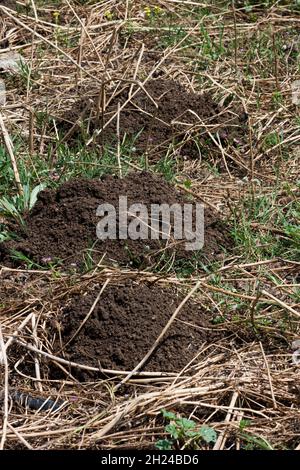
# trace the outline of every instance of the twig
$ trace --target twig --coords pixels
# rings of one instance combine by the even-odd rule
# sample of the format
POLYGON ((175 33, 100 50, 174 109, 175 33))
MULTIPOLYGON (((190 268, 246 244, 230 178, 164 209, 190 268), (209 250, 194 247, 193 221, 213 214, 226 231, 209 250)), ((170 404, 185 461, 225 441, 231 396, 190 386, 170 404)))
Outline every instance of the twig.
POLYGON ((274 65, 274 71, 276 87, 276 91, 279 92, 280 90, 280 88, 278 76, 278 60, 276 46, 276 42, 274 26, 272 23, 272 45, 273 49, 274 65))
POLYGON ((34 114, 32 109, 30 107, 29 109, 29 148, 29 153, 32 157, 34 150, 34 114))
POLYGON ((15 179, 19 194, 22 196, 23 194, 23 189, 21 184, 20 177, 16 161, 13 150, 13 146, 9 135, 4 123, 4 121, 1 112, 0 114, 0 126, 3 134, 5 145, 9 154, 14 174, 15 179))
MULTIPOLYGON (((59 357, 38 349, 33 346, 26 343, 15 338, 13 338, 14 342, 33 352, 52 360, 67 366, 89 371, 96 372, 109 375, 128 375, 129 371, 114 370, 110 369, 106 369, 98 367, 94 367, 76 363, 72 361, 68 361, 59 357)), ((149 377, 163 377, 165 376, 170 377, 175 377, 178 375, 174 373, 162 372, 138 372, 134 375, 149 377)))
POLYGON ((4 367, 4 405, 3 416, 2 435, 0 445, 0 450, 3 450, 5 444, 7 431, 8 419, 8 415, 9 411, 8 406, 9 395, 8 388, 8 374, 9 374, 5 343, 4 343, 1 325, 0 326, 0 347, 2 355, 4 367))
POLYGON ((120 133, 120 102, 118 102, 118 108, 117 106, 118 111, 117 118, 117 127, 116 131, 117 137, 117 157, 119 173, 119 177, 122 178, 122 170, 120 153, 121 153, 120 133))
MULTIPOLYGON (((230 422, 233 412, 238 396, 238 392, 234 392, 232 396, 231 400, 227 414, 225 418, 225 423, 227 424, 230 422)), ((220 434, 214 446, 213 450, 221 450, 224 448, 226 440, 226 435, 227 429, 225 428, 220 434)))
POLYGON ((259 282, 256 283, 256 288, 257 290, 255 300, 252 301, 250 307, 250 320, 253 328, 255 329, 255 312, 257 304, 258 304, 261 293, 259 287, 259 282))
MULTIPOLYGON (((8 348, 13 342, 17 336, 18 334, 26 325, 31 319, 33 315, 33 313, 30 313, 23 321, 13 333, 12 336, 7 341, 5 345, 5 346, 7 352, 8 348)), ((3 363, 3 359, 1 354, 0 359, 0 364, 3 363)))
POLYGON ((7 423, 8 428, 15 434, 22 444, 23 444, 30 450, 34 449, 33 448, 21 435, 14 427, 9 424, 11 423, 7 423))
POLYGON ((262 290, 262 294, 271 299, 276 303, 282 307, 298 317, 300 317, 300 312, 297 311, 288 305, 284 302, 274 296, 270 293, 265 290, 262 290))
POLYGON ((276 408, 277 410, 277 404, 276 399, 274 393, 274 389, 273 387, 271 375, 268 362, 265 354, 263 346, 261 342, 259 342, 261 350, 265 364, 267 371, 268 379, 269 381, 271 394, 275 410, 276 408))
MULTIPOLYGON (((37 380, 35 383, 37 388, 40 392, 44 392, 42 387, 40 369, 39 360, 36 354, 34 358, 35 370, 37 380)), ((35 314, 33 314, 31 318, 32 318, 32 332, 34 343, 34 345, 38 348, 37 327, 35 314)))
POLYGON ((235 70, 237 73, 237 28, 236 13, 235 4, 235 0, 232 0, 232 7, 234 23, 234 37, 235 35, 234 42, 234 54, 235 70))
POLYGON ((148 352, 144 357, 130 373, 114 388, 115 391, 121 387, 125 383, 135 374, 136 374, 145 363, 150 357, 157 347, 167 331, 176 318, 178 314, 183 307, 190 298, 197 290, 201 284, 201 281, 198 281, 197 283, 191 290, 188 294, 182 301, 176 309, 158 337, 155 341, 153 345, 148 352))
POLYGON ((73 335, 69 340, 64 346, 65 349, 71 342, 72 342, 82 329, 85 324, 88 320, 93 312, 102 294, 110 280, 110 278, 107 278, 105 282, 99 292, 97 296, 88 313, 78 328, 73 335))
POLYGON ((178 184, 176 186, 189 194, 193 195, 193 196, 201 201, 206 205, 216 212, 220 212, 220 211, 217 206, 214 205, 205 199, 198 193, 187 188, 184 185, 178 184))

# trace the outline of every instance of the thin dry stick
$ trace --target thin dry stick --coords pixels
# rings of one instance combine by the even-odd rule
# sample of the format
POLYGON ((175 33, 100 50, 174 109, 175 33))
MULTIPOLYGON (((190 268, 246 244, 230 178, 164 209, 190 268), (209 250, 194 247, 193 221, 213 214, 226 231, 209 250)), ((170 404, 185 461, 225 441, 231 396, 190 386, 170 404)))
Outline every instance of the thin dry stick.
POLYGON ((279 91, 280 89, 278 75, 278 59, 276 47, 276 39, 275 34, 276 34, 274 30, 274 26, 272 23, 272 45, 273 49, 274 65, 274 71, 276 87, 276 91, 279 91))
MULTIPOLYGON (((230 296, 238 298, 242 298, 244 299, 256 301, 256 296, 252 296, 244 294, 232 292, 225 289, 216 287, 212 285, 206 284, 205 282, 201 281, 203 287, 207 288, 213 291, 223 293, 230 296)), ((259 300, 264 301, 268 301, 268 299, 262 298, 259 300)))
POLYGON ((18 169, 16 161, 13 150, 13 146, 9 135, 4 123, 4 121, 1 112, 0 115, 0 126, 3 134, 5 145, 9 154, 14 174, 15 179, 19 194, 23 196, 23 189, 21 183, 18 169))
POLYGON ((274 296, 270 293, 265 290, 262 290, 262 294, 268 297, 274 301, 276 303, 282 307, 287 310, 291 313, 299 317, 300 317, 300 312, 298 312, 294 309, 279 299, 274 296))
MULTIPOLYGON (((238 392, 234 392, 231 400, 227 414, 225 418, 225 423, 227 424, 230 422, 232 415, 238 396, 238 392)), ((226 440, 226 427, 220 434, 214 446, 213 450, 221 450, 224 448, 226 440)))
MULTIPOLYGON (((59 357, 38 349, 33 346, 26 343, 15 338, 13 338, 14 342, 27 349, 33 352, 64 365, 84 370, 96 372, 109 375, 128 375, 129 371, 114 370, 110 369, 105 369, 100 367, 96 367, 88 366, 71 361, 68 361, 59 357)), ((139 372, 135 375, 149 377, 175 377, 178 375, 174 373, 164 372, 139 372)))
POLYGON ((260 281, 256 282, 256 296, 255 300, 251 302, 250 311, 250 320, 253 327, 255 330, 255 313, 257 304, 258 304, 261 293, 259 287, 259 282, 260 281))
POLYGON ((261 351, 262 353, 265 364, 267 371, 268 379, 269 381, 271 394, 275 410, 276 408, 277 410, 277 404, 276 399, 274 393, 274 389, 273 387, 271 375, 268 362, 265 354, 263 346, 261 342, 259 342, 261 351))
POLYGON ((21 435, 17 430, 10 425, 10 423, 7 423, 8 428, 15 434, 22 444, 24 444, 29 450, 33 450, 33 448, 21 435))
POLYGON ((217 212, 220 212, 220 209, 216 206, 211 203, 205 199, 199 194, 194 191, 191 190, 183 185, 179 184, 176 185, 176 186, 189 194, 193 195, 196 198, 200 200, 206 205, 217 212))
MULTIPOLYGON (((82 51, 85 37, 86 33, 85 34, 84 24, 85 20, 83 20, 83 22, 81 34, 79 41, 78 48, 77 60, 79 67, 80 67, 81 67, 82 59, 82 51)), ((76 72, 76 81, 77 89, 79 89, 79 83, 82 83, 82 70, 83 69, 79 68, 76 72)))
POLYGON ((100 431, 97 431, 96 435, 92 436, 94 440, 95 438, 99 439, 106 435, 110 430, 114 428, 114 427, 126 413, 129 411, 125 408, 123 411, 119 412, 119 411, 117 408, 116 416, 104 426, 103 427, 100 431))
POLYGON ((148 132, 146 137, 146 141, 145 156, 145 170, 148 171, 149 169, 149 148, 150 140, 152 139, 151 135, 153 130, 154 123, 155 123, 158 111, 158 107, 155 107, 150 123, 148 132))
POLYGON ((2 355, 4 367, 4 402, 3 417, 2 436, 0 444, 0 450, 3 450, 4 448, 6 437, 7 432, 8 416, 9 409, 8 406, 9 401, 8 382, 8 373, 9 375, 8 367, 8 363, 7 359, 5 343, 4 343, 1 325, 0 326, 0 347, 2 355))
POLYGON ((104 131, 103 133, 105 119, 104 118, 104 114, 106 106, 106 100, 105 83, 103 82, 101 86, 97 107, 97 119, 98 121, 100 109, 101 111, 101 122, 100 120, 101 125, 100 129, 101 131, 100 138, 101 152, 101 156, 105 155, 104 154, 104 131))
POLYGON ((34 0, 30 0, 33 10, 35 19, 38 23, 38 18, 37 11, 34 0))
POLYGON ((234 42, 234 54, 235 68, 236 73, 237 71, 237 26, 236 15, 235 4, 235 0, 232 0, 232 5, 234 24, 234 33, 235 37, 234 42))
POLYGON ((65 345, 64 347, 65 347, 70 344, 79 333, 82 329, 85 324, 88 320, 93 312, 102 294, 110 280, 110 278, 108 278, 103 285, 98 294, 95 300, 88 313, 80 325, 71 338, 65 345))
POLYGON ((171 317, 149 351, 133 370, 114 388, 114 392, 118 389, 132 377, 145 363, 150 357, 157 347, 167 331, 176 318, 178 314, 182 308, 190 298, 197 290, 201 284, 201 281, 198 281, 197 283, 191 290, 176 309, 171 317))
POLYGON ((26 102, 30 101, 29 100, 30 89, 32 72, 33 67, 34 53, 34 35, 36 31, 37 25, 35 25, 34 28, 34 32, 32 35, 31 54, 30 63, 28 71, 27 79, 26 92, 26 102))
POLYGON ((117 157, 119 173, 119 177, 122 178, 122 174, 121 159, 120 155, 121 151, 120 136, 120 102, 118 102, 118 108, 117 106, 118 111, 117 118, 117 131, 116 129, 117 135, 117 157))
MULTIPOLYGON (((44 392, 42 387, 40 370, 39 361, 39 360, 36 354, 34 358, 35 370, 37 380, 35 384, 37 388, 40 392, 44 392)), ((34 343, 34 345, 38 348, 37 327, 35 314, 33 314, 31 318, 32 318, 32 332, 34 343)))
MULTIPOLYGON (((142 58, 144 52, 144 48, 145 46, 143 42, 140 49, 139 55, 135 69, 134 76, 133 74, 133 79, 136 80, 137 78, 139 68, 142 58)), ((131 98, 132 93, 134 85, 134 83, 132 83, 129 90, 128 97, 129 98, 131 98)))
MULTIPOLYGON (((31 320, 33 313, 30 313, 23 321, 15 331, 13 332, 12 337, 9 338, 5 345, 5 347, 7 352, 9 346, 11 345, 15 338, 13 337, 17 337, 18 333, 25 327, 27 323, 31 320)), ((1 354, 0 357, 0 364, 3 363, 3 359, 1 354)))
MULTIPOLYGON (((235 410, 234 413, 235 421, 238 427, 239 428, 240 428, 240 424, 243 418, 244 414, 244 412, 238 411, 235 410)), ((238 435, 236 438, 236 450, 240 450, 240 446, 241 442, 240 443, 240 438, 238 435)))
POLYGON ((34 150, 34 115, 33 110, 29 108, 28 110, 29 114, 29 153, 32 157, 34 150))
POLYGON ((250 162, 251 168, 250 175, 251 187, 251 191, 252 203, 254 203, 255 195, 254 180, 253 182, 254 176, 254 165, 255 163, 253 149, 253 145, 252 126, 252 122, 251 117, 250 115, 248 120, 249 132, 249 138, 250 158, 250 162))
POLYGON ((126 0, 126 5, 124 17, 124 20, 127 20, 128 18, 129 4, 129 0, 126 0))

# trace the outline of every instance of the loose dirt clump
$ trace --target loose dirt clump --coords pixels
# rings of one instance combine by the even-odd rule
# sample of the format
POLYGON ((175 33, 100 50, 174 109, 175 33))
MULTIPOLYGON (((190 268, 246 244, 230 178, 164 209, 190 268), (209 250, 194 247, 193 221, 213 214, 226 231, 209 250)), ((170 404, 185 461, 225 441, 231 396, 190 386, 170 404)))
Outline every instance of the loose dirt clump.
MULTIPOLYGON (((66 359, 82 364, 98 367, 121 370, 132 370, 141 360, 149 350, 165 326, 182 299, 172 288, 161 289, 155 285, 127 281, 125 285, 107 286, 100 298, 87 322, 71 342, 67 344, 82 323, 92 306, 102 286, 97 284, 84 295, 80 293, 73 295, 68 304, 62 311, 60 320, 61 326, 60 336, 66 359)), ((212 330, 209 316, 197 305, 191 301, 183 307, 178 316, 167 332, 165 337, 150 358, 144 369, 155 371, 179 371, 191 361, 205 342, 211 342, 219 338, 221 334, 212 330)), ((90 374, 82 373, 77 370, 75 374, 82 374, 82 379, 86 379, 90 374)), ((57 340, 57 349, 61 349, 61 345, 57 340)))
POLYGON ((222 142, 240 141, 244 133, 245 117, 218 105, 208 93, 196 93, 189 91, 182 85, 176 81, 157 78, 147 83, 144 91, 142 87, 133 97, 136 87, 130 95, 130 88, 126 86, 118 91, 107 101, 105 109, 102 117, 101 96, 94 97, 90 95, 75 102, 72 108, 66 112, 58 126, 64 134, 74 128, 69 138, 77 141, 80 133, 87 135, 104 128, 95 140, 106 145, 115 145, 117 141, 117 119, 115 115, 118 109, 118 105, 122 107, 132 94, 131 99, 120 112, 120 139, 123 143, 125 136, 127 144, 134 148, 137 155, 141 155, 147 151, 152 161, 158 160, 161 156, 166 154, 170 145, 174 145, 179 153, 194 157, 199 155, 199 147, 207 145, 206 141, 209 137, 208 130, 214 135, 217 131, 222 142), (81 115, 77 126, 72 127, 81 115))
MULTIPOLYGON (((140 173, 132 173, 121 179, 111 176, 105 177, 101 180, 93 179, 74 179, 64 183, 58 190, 44 190, 38 196, 38 200, 33 209, 24 217, 25 228, 15 225, 11 227, 20 240, 11 240, 0 245, 0 261, 4 264, 9 264, 15 259, 14 263, 18 265, 22 264, 22 259, 16 252, 20 253, 41 266, 58 263, 80 269, 85 265, 92 262, 96 263, 105 257, 104 262, 110 264, 114 263, 129 265, 135 267, 149 266, 158 261, 163 256, 170 256, 175 254, 177 258, 185 258, 191 256, 195 256, 195 252, 185 250, 182 241, 166 244, 169 240, 120 240, 99 240, 96 235, 96 227, 101 218, 96 215, 97 207, 101 204, 108 203, 117 209, 117 227, 118 219, 119 196, 128 196, 128 208, 134 203, 141 203, 146 205, 150 214, 150 204, 170 204, 177 203, 181 205, 187 202, 172 186, 160 177, 146 172, 140 173)), ((225 226, 212 211, 207 210, 205 214, 205 245, 198 255, 203 259, 214 259, 222 253, 222 247, 228 246, 229 241, 228 232, 225 226)), ((128 215, 128 221, 132 220, 132 216, 128 215)))

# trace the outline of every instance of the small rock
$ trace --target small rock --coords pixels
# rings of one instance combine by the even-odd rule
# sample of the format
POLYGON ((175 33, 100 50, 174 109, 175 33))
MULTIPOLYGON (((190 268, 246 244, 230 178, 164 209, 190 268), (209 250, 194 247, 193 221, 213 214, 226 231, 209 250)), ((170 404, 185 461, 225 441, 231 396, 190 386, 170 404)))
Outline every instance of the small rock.
POLYGON ((4 53, 0 54, 0 68, 1 70, 13 73, 18 73, 20 69, 20 63, 21 65, 24 61, 23 57, 19 54, 14 52, 7 52, 9 53, 4 53))
POLYGON ((298 340, 294 340, 291 345, 292 350, 295 350, 300 349, 300 339, 296 339, 298 340))
POLYGON ((0 79, 0 106, 5 106, 6 102, 6 89, 4 81, 0 79))
POLYGON ((298 365, 300 364, 300 349, 295 350, 292 356, 292 360, 293 364, 298 365))

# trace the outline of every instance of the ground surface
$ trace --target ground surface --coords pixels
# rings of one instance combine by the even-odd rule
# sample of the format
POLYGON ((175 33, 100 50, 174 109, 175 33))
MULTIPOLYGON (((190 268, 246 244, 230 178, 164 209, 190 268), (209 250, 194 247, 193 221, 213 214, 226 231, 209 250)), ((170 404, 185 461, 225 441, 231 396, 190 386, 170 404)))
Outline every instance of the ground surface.
MULTIPOLYGON (((181 299, 167 289, 163 290, 153 285, 127 283, 123 286, 114 286, 106 289, 88 321, 66 349, 67 357, 76 362, 89 364, 97 367, 100 361, 102 367, 108 369, 120 369, 131 370, 141 361, 151 347, 178 305, 181 299)), ((199 306, 188 303, 181 312, 180 322, 172 325, 164 339, 145 366, 149 370, 171 372, 181 370, 192 360, 203 344, 219 337, 210 329, 210 317, 207 312, 200 311, 199 306)), ((63 311, 62 330, 61 334, 63 343, 68 342, 73 336, 91 308, 100 289, 100 285, 95 285, 86 295, 78 294, 73 297, 63 311)))
POLYGON ((0 181, 0 413, 0 448, 57 449, 61 448, 134 449, 299 449, 300 437, 298 341, 300 309, 300 120, 297 82, 300 78, 299 37, 300 3, 292 0, 280 1, 188 2, 179 0, 137 1, 43 1, 28 2, 0 1, 0 76, 6 88, 6 104, 1 108, 0 181), (99 241, 96 237, 96 209, 101 202, 117 205, 119 195, 128 196, 128 204, 201 203, 205 208, 204 249, 189 253, 175 240, 99 241), (2 66, 1 56, 17 51, 24 59, 11 71, 2 66), (49 407, 35 409, 48 398, 49 407))
MULTIPOLYGON (((35 206, 24 218, 24 226, 14 224, 11 228, 19 240, 4 242, 1 248, 4 264, 25 265, 16 254, 16 250, 39 265, 60 264, 82 270, 86 262, 120 263, 140 267, 154 263, 156 259, 166 258, 175 253, 180 258, 190 258, 192 254, 184 250, 184 232, 181 240, 124 240, 119 238, 119 196, 127 197, 128 212, 131 205, 137 203, 145 204, 149 215, 149 223, 151 227, 151 204, 178 204, 182 207, 191 202, 162 178, 147 172, 135 172, 122 179, 108 175, 103 180, 73 179, 60 186, 58 190, 44 190, 39 193, 35 206), (116 208, 117 220, 117 240, 98 240, 95 227, 101 219, 95 212, 100 204, 109 204, 116 208)), ((205 214, 205 246, 199 255, 203 259, 216 259, 230 244, 229 230, 213 209, 208 209, 205 214)), ((135 218, 128 213, 128 223, 135 218)))
POLYGON ((235 110, 230 112, 225 106, 218 105, 208 93, 198 93, 188 90, 181 84, 173 80, 167 80, 157 77, 141 89, 136 91, 129 103, 130 87, 125 86, 108 102, 104 111, 99 112, 99 96, 90 96, 87 90, 88 98, 81 99, 72 106, 65 114, 59 128, 68 133, 73 128, 67 140, 72 144, 78 135, 83 134, 87 136, 102 126, 102 119, 105 127, 98 140, 111 145, 116 144, 117 140, 116 132, 118 107, 125 106, 119 128, 120 140, 124 143, 124 139, 133 146, 136 155, 143 155, 146 151, 150 159, 155 161, 164 156, 170 147, 175 148, 178 154, 188 158, 199 157, 199 146, 204 146, 206 133, 205 126, 218 130, 223 142, 241 140, 246 128, 247 117, 244 112, 235 110), (197 133, 195 140, 187 139, 186 134, 187 129, 191 131, 197 127, 197 133), (74 130, 74 123, 80 114, 82 118, 80 123, 74 130))

